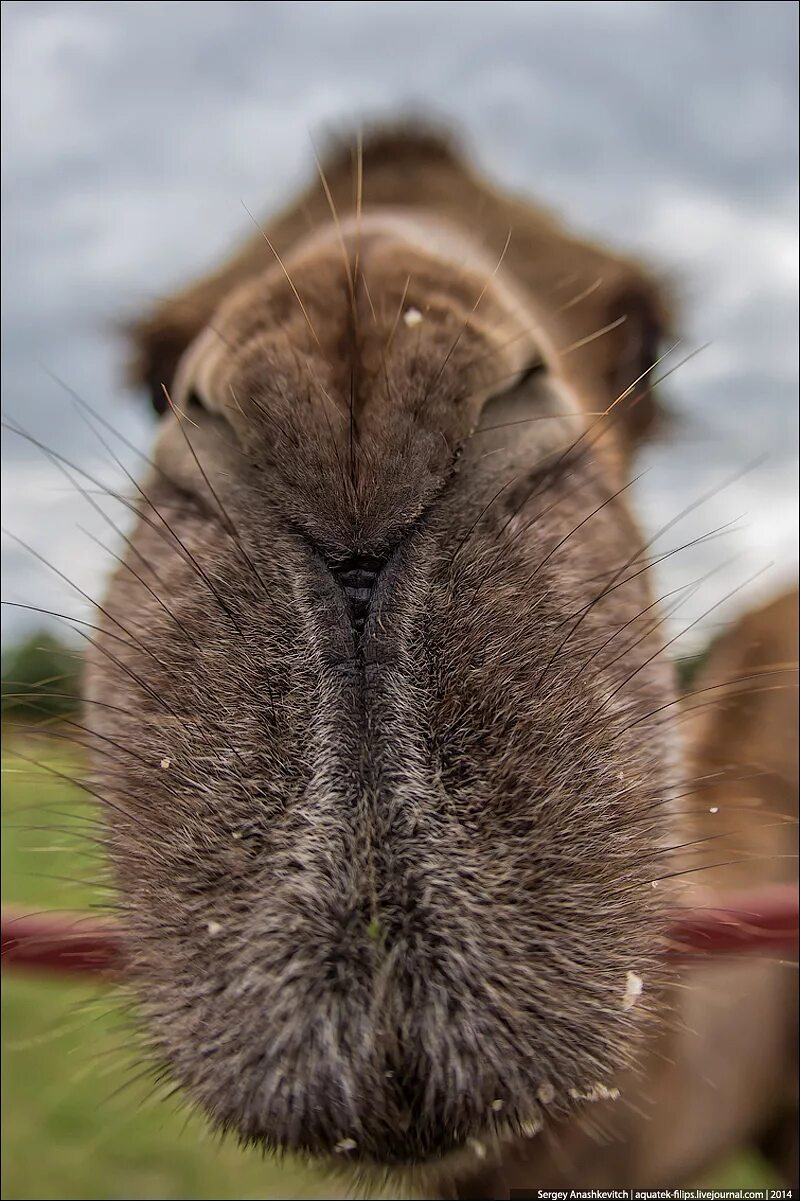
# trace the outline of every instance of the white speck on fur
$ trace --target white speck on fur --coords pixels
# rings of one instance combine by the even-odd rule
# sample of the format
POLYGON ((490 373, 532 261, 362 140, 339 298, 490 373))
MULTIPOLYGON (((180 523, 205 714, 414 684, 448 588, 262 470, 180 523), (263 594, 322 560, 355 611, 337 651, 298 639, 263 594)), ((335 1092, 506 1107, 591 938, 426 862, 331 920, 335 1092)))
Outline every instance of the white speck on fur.
POLYGON ((711 814, 715 814, 719 812, 719 807, 717 806, 713 806, 708 809, 711 814))
POLYGON ((496 1099, 491 1102, 491 1109, 495 1112, 499 1112, 504 1107, 504 1103, 502 1099, 496 1099))
POLYGON ((218 934, 222 931, 223 927, 219 922, 215 921, 209 921, 207 924, 207 930, 209 934, 213 936, 218 934))
POLYGON ((403 313, 403 320, 405 325, 410 328, 420 324, 423 320, 423 315, 416 307, 410 307, 403 313))
POLYGON ((602 1083, 596 1083, 588 1089, 584 1091, 573 1088, 569 1090, 570 1097, 576 1100, 595 1102, 603 1100, 617 1100, 620 1095, 620 1090, 615 1087, 609 1087, 602 1083))
POLYGON ((335 1146, 335 1150, 337 1154, 344 1154, 349 1153, 356 1149, 357 1145, 356 1141, 351 1138, 345 1138, 338 1141, 335 1146))
POLYGON ((523 1122, 520 1126, 520 1131, 524 1138, 531 1138, 538 1134, 542 1127, 541 1121, 535 1118, 533 1118, 523 1122))
POLYGON ((171 765, 171 760, 169 757, 161 758, 160 764, 161 768, 167 770, 171 765))
POLYGON ((633 971, 628 971, 626 975, 626 987, 623 997, 622 1004, 624 1009, 630 1009, 635 1005, 643 990, 644 984, 641 976, 633 971))
POLYGON ((545 1105, 551 1104, 555 1097, 555 1091, 554 1087, 550 1081, 544 1080, 537 1090, 537 1097, 545 1105))
POLYGON ((480 1159, 485 1159, 487 1154, 485 1145, 476 1139, 470 1139, 468 1144, 475 1154, 480 1159))

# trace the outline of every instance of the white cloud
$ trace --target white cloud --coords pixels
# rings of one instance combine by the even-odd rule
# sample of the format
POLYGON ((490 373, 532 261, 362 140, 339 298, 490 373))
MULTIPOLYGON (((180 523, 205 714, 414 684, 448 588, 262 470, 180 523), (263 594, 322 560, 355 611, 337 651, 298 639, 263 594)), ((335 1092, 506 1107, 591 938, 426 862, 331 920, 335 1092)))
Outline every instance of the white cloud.
MULTIPOLYGON (((294 4, 26 2, 3 5, 3 407, 70 458, 96 457, 85 427, 40 366, 52 368, 143 446, 150 435, 146 416, 124 401, 119 385, 119 350, 105 328, 191 272, 205 267, 249 226, 240 201, 261 212, 280 202, 312 167, 309 133, 345 116, 389 112, 408 101, 459 118, 483 162, 504 181, 536 195, 583 229, 652 257, 678 280, 685 303, 686 350, 710 340, 713 345, 670 379, 670 398, 686 416, 685 438, 648 456, 655 469, 640 487, 647 523, 682 505, 686 496, 763 451, 770 457, 760 476, 727 492, 702 516, 718 523, 746 510, 747 528, 731 536, 732 549, 715 546, 664 567, 670 582, 717 555, 740 552, 743 576, 771 558, 797 566, 790 545, 796 533, 797 240, 796 5, 785 3, 496 3, 456 5, 412 2, 294 4)), ((77 521, 97 521, 85 503, 55 491, 64 484, 43 457, 5 440, 4 521, 43 554, 77 574, 80 585, 93 594, 100 585, 104 558, 76 529, 77 521)), ((4 595, 60 608, 75 603, 44 571, 4 543, 4 595)), ((5 619, 11 632, 21 627, 17 611, 5 619)))

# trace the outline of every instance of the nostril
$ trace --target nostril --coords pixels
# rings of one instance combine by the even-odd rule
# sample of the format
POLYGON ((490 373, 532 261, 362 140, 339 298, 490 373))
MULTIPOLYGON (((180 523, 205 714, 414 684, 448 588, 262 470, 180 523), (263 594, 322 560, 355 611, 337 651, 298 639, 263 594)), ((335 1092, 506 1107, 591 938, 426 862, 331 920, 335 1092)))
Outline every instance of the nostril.
POLYGON ((380 573, 385 563, 385 559, 365 555, 352 557, 333 569, 332 573, 342 589, 349 603, 352 621, 357 631, 362 631, 368 615, 374 588, 380 573))

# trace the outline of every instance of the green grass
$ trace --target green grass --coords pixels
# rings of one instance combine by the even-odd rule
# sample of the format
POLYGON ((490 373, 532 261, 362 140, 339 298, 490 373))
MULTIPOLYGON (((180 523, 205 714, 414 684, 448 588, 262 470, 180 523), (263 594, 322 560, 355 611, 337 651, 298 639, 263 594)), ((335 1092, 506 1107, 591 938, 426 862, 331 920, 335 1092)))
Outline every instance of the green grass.
MULTIPOLYGON (((343 1192, 300 1167, 280 1166, 228 1141, 221 1144, 210 1135, 201 1119, 187 1113, 178 1102, 151 1097, 148 1080, 131 1081, 129 1056, 119 1049, 129 1042, 118 1000, 112 991, 58 977, 9 973, 2 990, 3 1074, 2 1194, 6 1201, 137 1198, 160 1199, 335 1197, 343 1192)), ((101 875, 96 857, 82 837, 93 811, 85 796, 69 783, 4 753, 2 869, 2 901, 31 908, 85 908, 103 904, 103 890, 87 882, 101 875)), ((739 1156, 701 1182, 714 1187, 765 1187, 777 1183, 757 1156, 739 1156)), ((21 751, 68 776, 79 774, 81 764, 64 743, 28 742, 21 751)))
MULTIPOLYGON (((174 1099, 168 1102, 149 1096, 153 1087, 146 1079, 130 1082, 136 1071, 123 1048, 129 1041, 117 995, 107 988, 43 974, 7 974, 2 989, 3 1072, 2 1195, 7 1201, 135 1198, 146 1199, 308 1198, 337 1196, 336 1190, 300 1166, 281 1166, 228 1140, 221 1144, 210 1135, 201 1119, 188 1113, 174 1099)), ((64 780, 51 776, 6 752, 3 756, 2 900, 33 912, 44 908, 81 909, 104 903, 102 890, 85 883, 100 875, 97 857, 81 836, 93 811, 84 794, 64 780)), ((65 749, 37 740, 28 742, 21 751, 68 775, 79 774, 80 762, 65 749)))

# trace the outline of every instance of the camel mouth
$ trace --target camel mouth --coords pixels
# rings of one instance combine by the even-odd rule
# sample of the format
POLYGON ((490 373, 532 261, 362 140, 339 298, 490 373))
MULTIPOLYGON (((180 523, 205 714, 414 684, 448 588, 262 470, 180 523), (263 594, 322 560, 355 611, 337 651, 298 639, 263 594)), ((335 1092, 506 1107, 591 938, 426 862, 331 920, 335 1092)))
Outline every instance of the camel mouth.
POLYGON ((387 560, 375 556, 359 555, 352 557, 333 569, 332 574, 343 592, 346 599, 352 624, 357 633, 362 634, 369 613, 376 585, 387 560))

